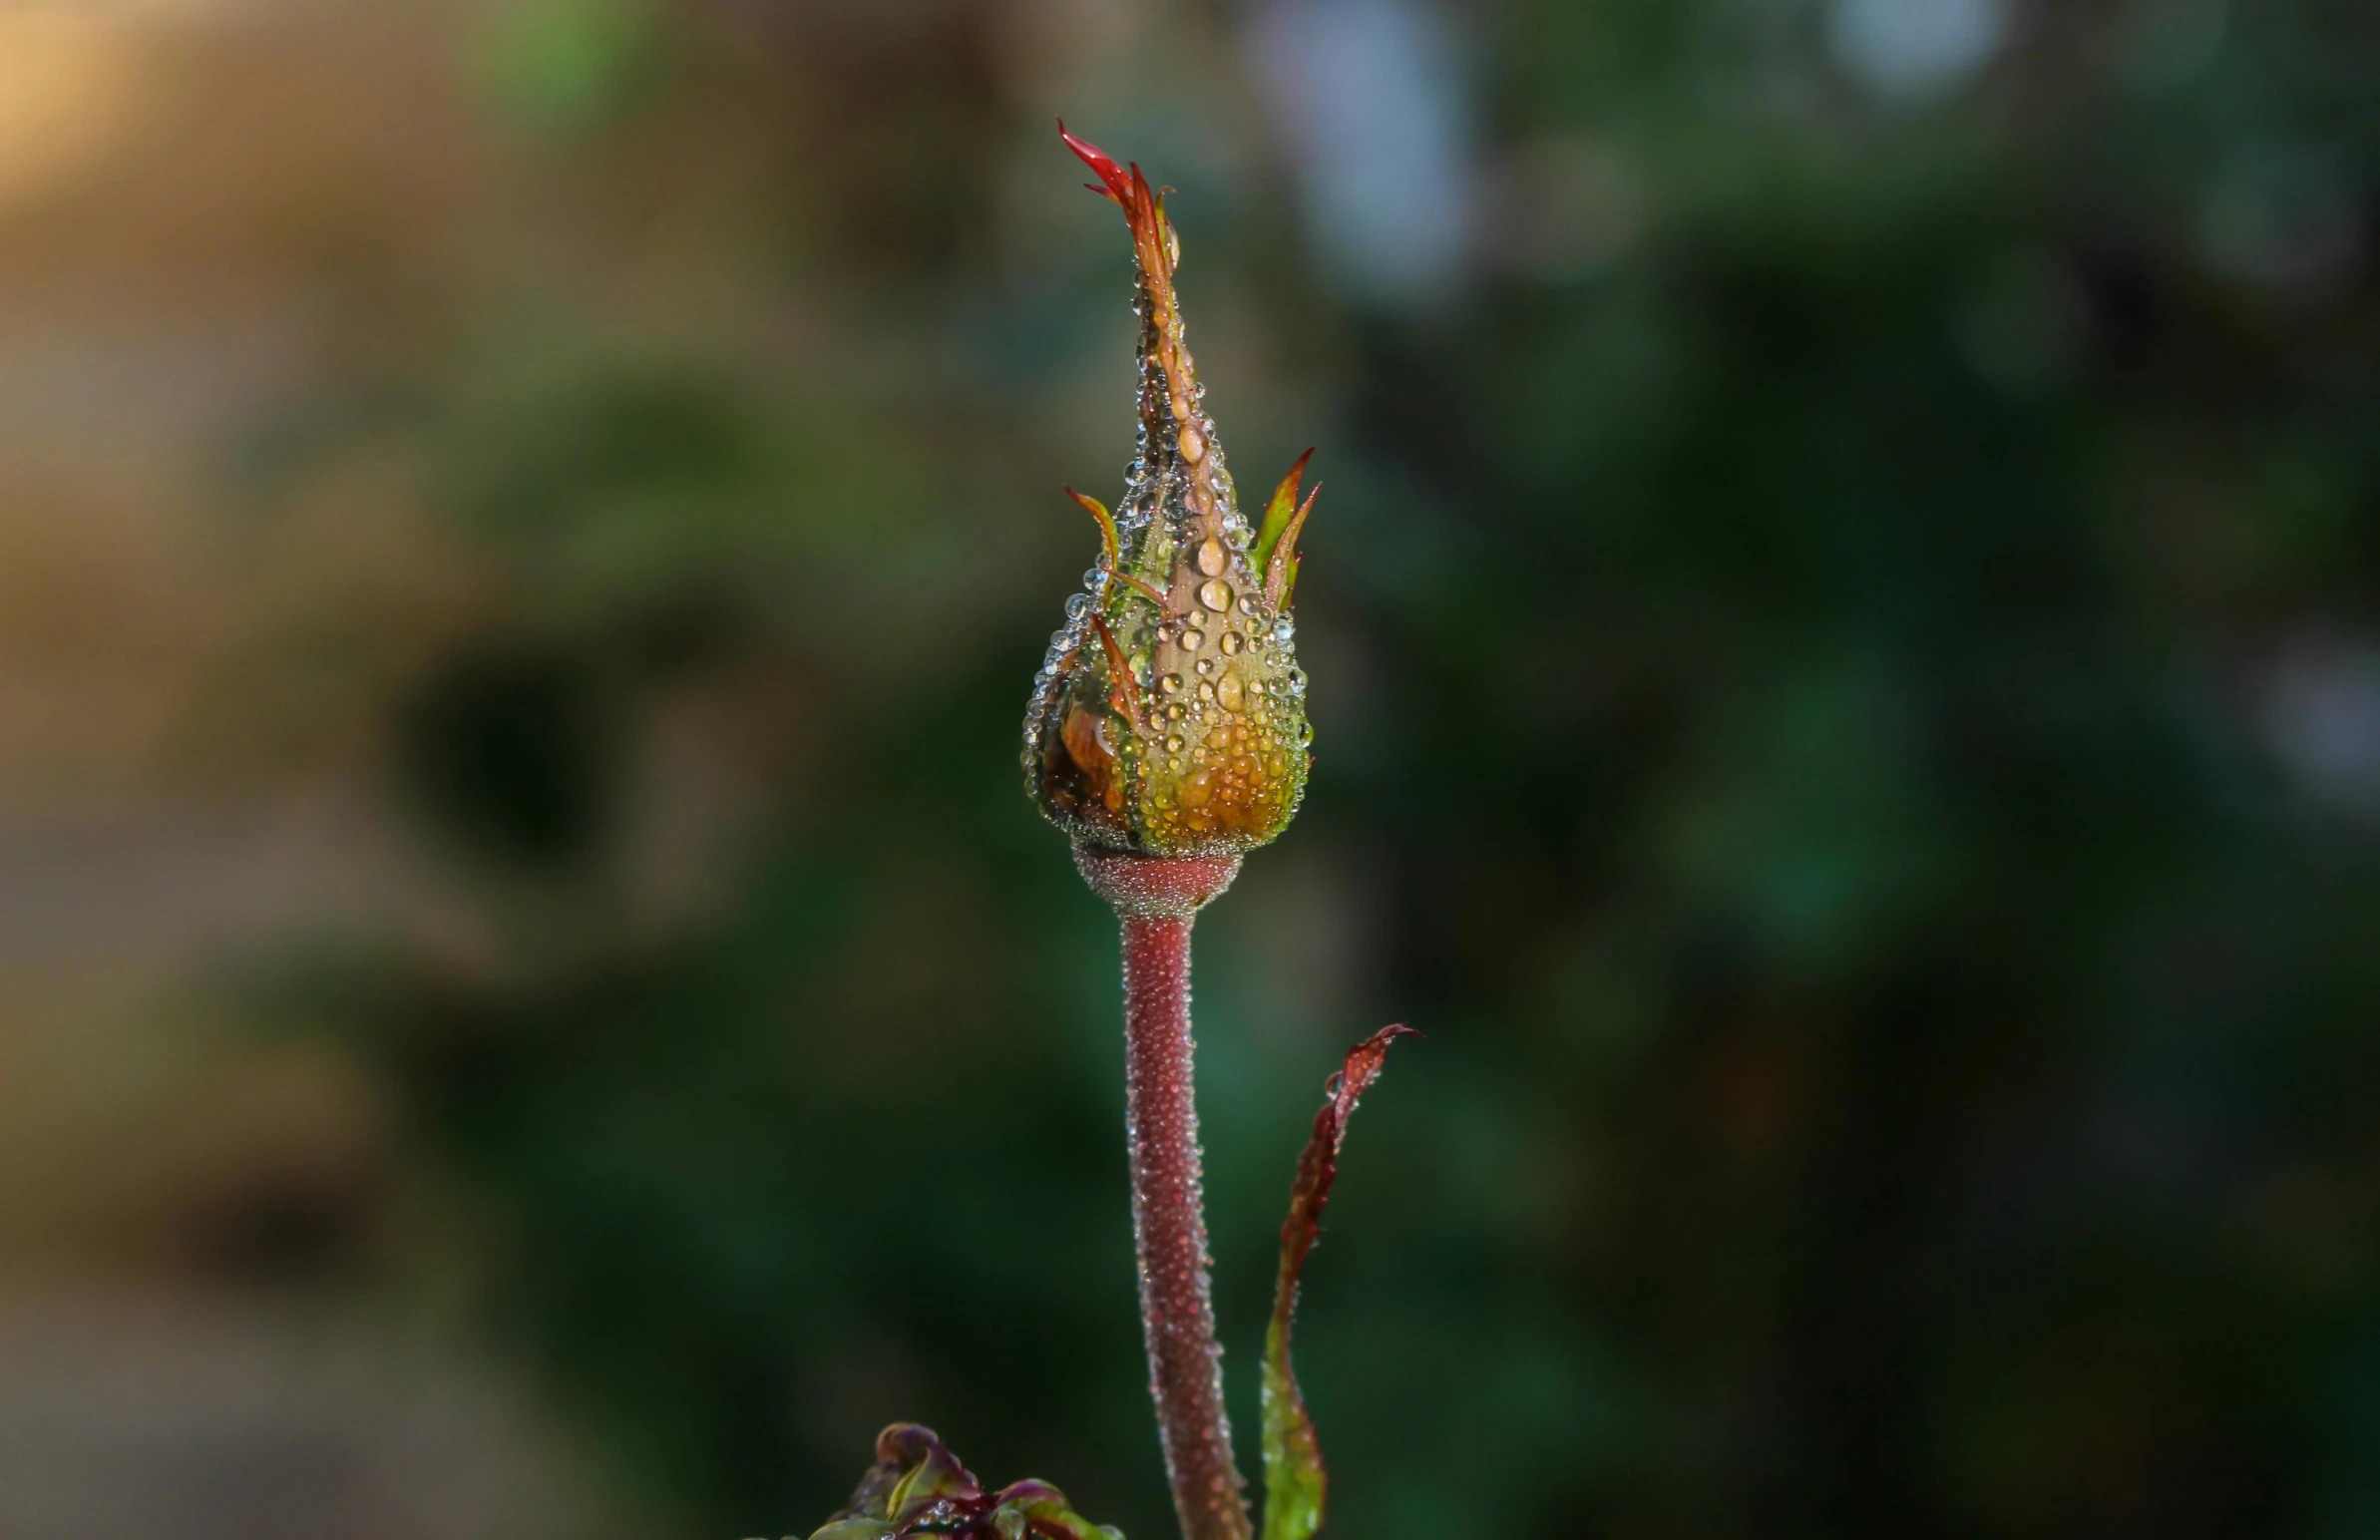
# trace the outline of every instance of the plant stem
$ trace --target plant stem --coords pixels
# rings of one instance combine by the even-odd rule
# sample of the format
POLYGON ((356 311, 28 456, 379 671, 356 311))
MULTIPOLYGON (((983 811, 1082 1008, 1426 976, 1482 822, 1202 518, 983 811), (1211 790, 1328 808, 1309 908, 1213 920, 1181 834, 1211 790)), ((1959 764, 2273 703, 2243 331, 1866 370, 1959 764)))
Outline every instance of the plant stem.
POLYGON ((1127 1122, 1141 1298, 1152 1389, 1177 1510, 1186 1540, 1243 1540, 1251 1532, 1231 1444, 1209 1288, 1210 1258, 1204 1222, 1189 1010, 1190 918, 1126 916, 1122 919, 1127 1056, 1127 1122))
POLYGON ((1194 1086, 1189 977, 1191 932, 1195 910, 1236 875, 1238 858, 1171 859, 1093 854, 1077 857, 1093 888, 1116 905, 1121 923, 1127 1070, 1127 1122, 1137 1257, 1144 1330, 1162 1443, 1184 1540, 1248 1540, 1252 1532, 1241 1476, 1234 1460, 1211 1301, 1194 1086))

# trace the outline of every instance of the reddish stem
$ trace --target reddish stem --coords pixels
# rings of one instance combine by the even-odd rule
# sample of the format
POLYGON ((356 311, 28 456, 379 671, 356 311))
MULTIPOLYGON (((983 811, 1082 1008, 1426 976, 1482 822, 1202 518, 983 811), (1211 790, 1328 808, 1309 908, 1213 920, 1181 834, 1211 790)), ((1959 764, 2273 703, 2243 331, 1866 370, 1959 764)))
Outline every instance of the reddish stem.
POLYGON ((1210 1257, 1204 1222, 1189 1010, 1189 917, 1124 917, 1122 921, 1127 1056, 1127 1121, 1143 1318, 1161 1436, 1185 1540, 1245 1540, 1251 1531, 1231 1444, 1209 1288, 1210 1257))
POLYGON ((1127 1123, 1142 1315, 1161 1438, 1184 1540, 1248 1540, 1253 1532, 1231 1443, 1209 1286, 1210 1257, 1204 1221, 1190 1014, 1190 936, 1195 910, 1236 875, 1238 858, 1149 858, 1078 852, 1084 876, 1117 908, 1121 923, 1127 1066, 1127 1123))

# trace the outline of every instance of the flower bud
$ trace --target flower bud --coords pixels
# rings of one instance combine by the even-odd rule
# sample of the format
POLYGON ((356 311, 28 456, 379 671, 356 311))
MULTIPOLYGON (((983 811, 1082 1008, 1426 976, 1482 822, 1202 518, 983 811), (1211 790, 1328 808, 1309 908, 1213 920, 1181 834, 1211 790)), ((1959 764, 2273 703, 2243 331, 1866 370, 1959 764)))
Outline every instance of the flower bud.
POLYGON ((1061 137, 1101 180, 1089 189, 1119 204, 1127 217, 1137 269, 1139 443, 1117 511, 1068 490, 1099 527, 1102 554, 1066 609, 1035 683, 1025 723, 1023 762, 1028 791, 1047 817, 1081 843, 1144 855, 1195 856, 1243 852, 1276 838, 1299 808, 1311 761, 1305 673, 1297 664, 1289 609, 1299 567, 1297 540, 1314 498, 1297 499, 1307 456, 1282 481, 1257 529, 1244 519, 1184 336, 1174 282, 1181 246, 1162 201, 1136 165, 1127 169, 1062 129, 1061 137))

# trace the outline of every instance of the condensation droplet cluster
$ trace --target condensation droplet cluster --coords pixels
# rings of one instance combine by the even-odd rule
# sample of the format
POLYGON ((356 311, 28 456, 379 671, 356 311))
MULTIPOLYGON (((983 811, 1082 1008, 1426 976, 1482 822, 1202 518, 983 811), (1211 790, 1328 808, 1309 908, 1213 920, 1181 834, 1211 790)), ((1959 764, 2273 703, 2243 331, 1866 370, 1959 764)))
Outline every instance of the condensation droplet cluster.
POLYGON ((1120 549, 1116 572, 1102 559, 1068 599, 1033 686, 1025 722, 1022 763, 1028 790, 1050 818, 1077 838, 1115 849, 1174 855, 1244 851, 1273 839, 1295 814, 1306 783, 1312 734, 1305 710, 1306 677, 1294 654, 1295 623, 1268 601, 1220 443, 1202 404, 1203 384, 1183 393, 1171 381, 1188 369, 1177 310, 1161 343, 1145 276, 1136 288, 1140 424, 1123 496, 1114 514, 1120 549))

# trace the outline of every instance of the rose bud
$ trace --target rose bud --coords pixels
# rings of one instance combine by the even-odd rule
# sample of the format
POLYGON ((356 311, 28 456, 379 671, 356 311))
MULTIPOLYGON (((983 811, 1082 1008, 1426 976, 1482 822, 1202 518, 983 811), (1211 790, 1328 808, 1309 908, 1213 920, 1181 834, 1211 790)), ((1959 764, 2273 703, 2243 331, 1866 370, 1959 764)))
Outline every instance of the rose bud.
POLYGON ((1256 529, 1244 518, 1185 338, 1174 281, 1181 247, 1162 200, 1136 165, 1127 169, 1062 129, 1061 137, 1100 178, 1090 189, 1122 206, 1138 270, 1134 309, 1140 319, 1138 445, 1117 510, 1068 490, 1098 526, 1102 550, 1080 592, 1070 595, 1030 698, 1022 755, 1028 792, 1050 820, 1082 844, 1139 855, 1196 856, 1244 852, 1276 838, 1298 809, 1311 762, 1305 674, 1296 661, 1290 608, 1299 567, 1297 540, 1314 499, 1297 500, 1306 456, 1283 479, 1256 529))

